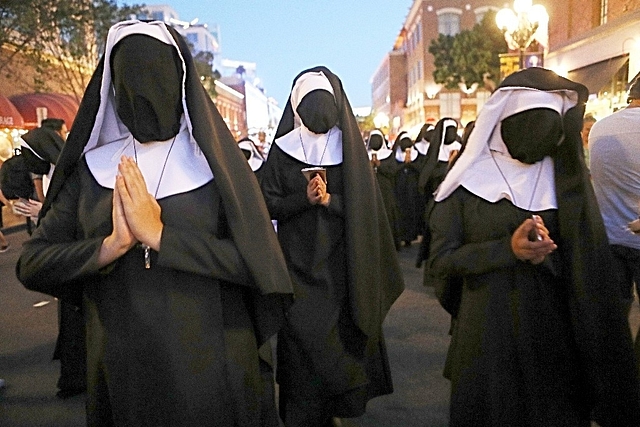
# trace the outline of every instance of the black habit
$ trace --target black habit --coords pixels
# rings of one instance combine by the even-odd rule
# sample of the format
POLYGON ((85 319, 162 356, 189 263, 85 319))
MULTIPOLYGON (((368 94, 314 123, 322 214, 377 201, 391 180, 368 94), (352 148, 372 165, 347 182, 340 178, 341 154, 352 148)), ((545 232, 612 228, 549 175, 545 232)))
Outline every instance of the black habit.
POLYGON ((16 273, 27 288, 78 303, 81 299, 87 322, 88 392, 87 416, 89 425, 182 426, 209 425, 244 426, 278 425, 274 402, 263 400, 273 396, 259 369, 258 349, 279 329, 290 300, 291 286, 289 276, 257 182, 242 153, 199 80, 186 42, 176 31, 160 22, 127 21, 116 25, 119 30, 145 35, 152 25, 178 48, 186 75, 182 100, 191 127, 189 131, 215 178, 197 188, 158 199, 164 226, 159 254, 151 250, 151 268, 145 269, 144 249, 135 247, 107 267, 98 269, 96 262, 103 239, 112 232, 112 190, 97 183, 82 153, 96 123, 101 100, 100 89, 106 62, 103 57, 89 84, 67 142, 60 157, 36 232, 24 247, 16 273))
POLYGON ((403 290, 403 282, 381 196, 377 186, 361 135, 339 79, 325 67, 317 67, 300 74, 296 79, 310 71, 324 73, 331 84, 338 109, 338 127, 342 137, 342 163, 327 167, 327 189, 332 198, 328 207, 310 204, 306 195, 307 182, 300 169, 311 166, 289 155, 279 147, 277 139, 294 130, 294 114, 290 99, 286 107, 264 169, 262 188, 272 218, 278 220, 278 236, 293 279, 296 300, 288 314, 287 323, 278 336, 278 362, 277 379, 280 386, 280 410, 284 411, 290 398, 325 402, 326 409, 335 417, 354 417, 363 414, 368 399, 393 392, 391 378, 382 330, 382 323, 390 307, 403 290))
MULTIPOLYGON (((564 138, 560 144, 553 140, 552 168, 557 208, 540 211, 519 208, 505 198, 492 203, 468 190, 463 182, 442 199, 437 199, 430 220, 432 242, 428 266, 442 305, 455 319, 445 372, 452 382, 450 426, 589 426, 592 418, 602 426, 640 426, 640 400, 637 368, 632 351, 630 330, 616 290, 609 279, 611 267, 606 235, 584 162, 580 134, 587 89, 540 67, 516 72, 505 79, 484 108, 492 105, 492 98, 516 90, 534 92, 572 91, 578 101, 558 119, 564 138), (536 265, 517 259, 511 247, 511 235, 532 212, 541 216, 557 249, 536 265)), ((441 185, 481 164, 468 161, 482 144, 489 145, 484 135, 491 134, 496 118, 482 110, 464 151, 441 185)), ((521 130, 520 139, 534 143, 540 123, 529 123, 521 130)), ((493 164, 489 156, 484 164, 493 164)))
POLYGON ((414 148, 411 140, 406 133, 401 133, 396 140, 393 149, 393 153, 391 157, 395 163, 394 167, 395 173, 395 181, 394 192, 399 215, 397 223, 399 240, 408 245, 422 234, 424 220, 423 215, 426 202, 425 195, 418 186, 420 173, 426 161, 427 157, 421 154, 414 148), (404 162, 404 150, 411 150, 412 153, 410 162, 404 162), (403 159, 398 159, 397 155, 401 151, 403 159), (402 141, 407 141, 407 146, 402 145, 402 141))
MULTIPOLYGON (((394 191, 396 179, 396 163, 392 156, 393 152, 387 148, 385 139, 380 131, 379 137, 382 138, 382 145, 374 150, 369 146, 370 153, 376 153, 379 165, 373 168, 377 184, 380 190, 386 214, 391 229, 395 248, 399 249, 401 245, 398 223, 399 214, 394 191)), ((370 135, 369 140, 373 137, 370 135)))

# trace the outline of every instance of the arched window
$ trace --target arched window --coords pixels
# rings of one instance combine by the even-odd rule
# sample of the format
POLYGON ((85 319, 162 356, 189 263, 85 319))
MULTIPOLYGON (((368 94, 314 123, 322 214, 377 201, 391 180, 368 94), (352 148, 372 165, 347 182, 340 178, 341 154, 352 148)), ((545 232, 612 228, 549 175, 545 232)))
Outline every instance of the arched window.
POLYGON ((455 8, 444 8, 437 11, 436 13, 438 17, 438 32, 445 35, 454 36, 460 32, 460 19, 462 14, 462 10, 455 8))

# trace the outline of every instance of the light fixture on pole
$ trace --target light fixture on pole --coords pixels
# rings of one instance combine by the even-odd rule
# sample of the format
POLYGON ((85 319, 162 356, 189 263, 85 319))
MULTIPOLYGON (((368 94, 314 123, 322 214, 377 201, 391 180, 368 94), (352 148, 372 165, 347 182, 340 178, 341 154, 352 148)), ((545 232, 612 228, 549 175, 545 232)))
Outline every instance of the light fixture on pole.
POLYGON ((544 6, 538 4, 533 5, 531 0, 515 0, 513 6, 513 10, 509 8, 502 8, 496 15, 496 24, 503 32, 509 48, 519 52, 519 65, 520 69, 526 68, 524 58, 526 49, 530 46, 534 39, 542 40, 546 46, 546 34, 549 17, 544 6))

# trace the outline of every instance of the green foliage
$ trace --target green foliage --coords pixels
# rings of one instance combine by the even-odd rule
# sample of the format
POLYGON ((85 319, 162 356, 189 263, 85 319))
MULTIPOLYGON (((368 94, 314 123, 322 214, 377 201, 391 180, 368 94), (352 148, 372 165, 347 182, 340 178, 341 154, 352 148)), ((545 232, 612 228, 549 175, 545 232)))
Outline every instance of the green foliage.
POLYGON ((197 53, 193 56, 196 69, 203 85, 211 97, 214 98, 218 95, 215 88, 215 80, 220 79, 220 73, 216 70, 213 69, 213 65, 214 57, 213 53, 206 51, 202 51, 197 53))
POLYGON ((439 35, 438 39, 432 41, 428 50, 434 57, 435 70, 433 76, 436 83, 442 84, 449 89, 457 89, 460 82, 469 87, 475 83, 483 87, 486 79, 496 79, 499 75, 500 62, 499 54, 507 51, 507 45, 502 34, 495 24, 495 13, 487 12, 480 23, 475 25, 471 30, 464 30, 454 36, 439 35))
POLYGON ((376 128, 374 121, 374 114, 372 113, 367 116, 356 116, 356 120, 358 124, 359 129, 362 134, 367 134, 376 128))
POLYGON ((29 67, 35 71, 33 85, 37 91, 46 91, 53 82, 66 92, 74 94, 80 98, 103 50, 108 30, 114 23, 128 18, 139 11, 142 6, 119 6, 115 0, 8 0, 0 5, 0 47, 4 48, 5 53, 0 60, 0 69, 11 68, 14 72, 22 67, 29 67))
POLYGON ((456 88, 459 78, 455 70, 456 66, 452 54, 453 46, 455 38, 444 34, 439 34, 438 39, 432 41, 428 49, 428 50, 434 57, 434 64, 435 68, 433 75, 435 82, 443 85, 448 88, 456 88))

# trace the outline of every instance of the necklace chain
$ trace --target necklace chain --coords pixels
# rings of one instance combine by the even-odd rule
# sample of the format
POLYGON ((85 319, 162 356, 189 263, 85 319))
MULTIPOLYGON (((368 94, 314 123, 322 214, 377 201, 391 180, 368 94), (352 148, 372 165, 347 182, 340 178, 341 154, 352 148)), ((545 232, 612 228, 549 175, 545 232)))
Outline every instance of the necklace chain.
MULTIPOLYGON (((164 161, 162 168, 155 191, 154 196, 156 200, 159 189, 165 170, 168 160, 170 154, 174 145, 177 135, 173 139, 170 146, 164 161)), ((150 247, 145 244, 141 244, 141 246, 144 251, 144 265, 145 269, 151 269, 151 262, 150 247)), ((137 153, 136 146, 136 141, 132 135, 133 140, 134 158, 137 165, 138 163, 137 153)))
MULTIPOLYGON (((165 170, 168 160, 170 154, 174 145, 177 135, 173 137, 173 139, 170 146, 164 161, 160 175, 158 181, 154 194, 154 198, 157 198, 157 196, 159 189, 165 170)), ((133 138, 133 142, 134 156, 136 164, 138 164, 137 152, 136 147, 136 140, 137 139, 133 138)))
MULTIPOLYGON (((324 149, 321 156, 319 163, 321 165, 329 143, 332 130, 331 128, 327 133, 327 137, 324 149)), ((302 129, 301 129, 299 134, 299 138, 301 143, 302 148, 304 157, 305 159, 305 163, 309 164, 306 151, 304 145, 302 137, 302 129)))
MULTIPOLYGON (((509 190, 514 205, 518 206, 516 202, 514 193, 509 183, 494 156, 493 152, 491 152, 492 159, 509 190)), ((541 174, 541 171, 543 166, 543 162, 541 160, 538 170, 537 175, 531 195, 527 209, 528 212, 530 212, 532 204, 541 174)))

